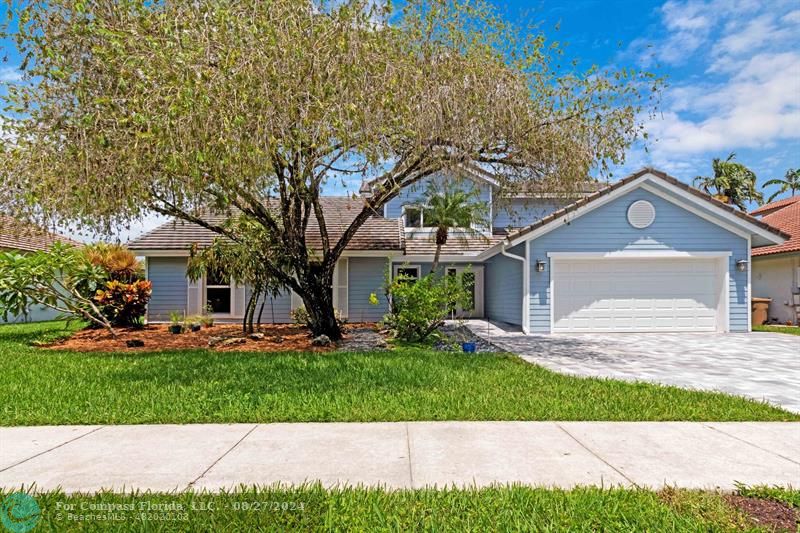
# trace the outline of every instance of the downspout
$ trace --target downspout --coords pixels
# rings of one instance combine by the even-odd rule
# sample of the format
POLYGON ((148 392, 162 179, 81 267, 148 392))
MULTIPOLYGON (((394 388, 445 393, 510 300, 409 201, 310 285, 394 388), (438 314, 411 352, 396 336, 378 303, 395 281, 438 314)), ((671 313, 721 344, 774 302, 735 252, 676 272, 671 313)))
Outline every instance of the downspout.
POLYGON ((529 283, 528 241, 525 242, 525 246, 526 254, 524 258, 508 252, 507 247, 511 245, 507 238, 502 242, 500 252, 503 256, 523 262, 523 292, 521 322, 522 320, 522 329, 525 334, 529 334, 528 313, 528 295, 530 290, 529 283))

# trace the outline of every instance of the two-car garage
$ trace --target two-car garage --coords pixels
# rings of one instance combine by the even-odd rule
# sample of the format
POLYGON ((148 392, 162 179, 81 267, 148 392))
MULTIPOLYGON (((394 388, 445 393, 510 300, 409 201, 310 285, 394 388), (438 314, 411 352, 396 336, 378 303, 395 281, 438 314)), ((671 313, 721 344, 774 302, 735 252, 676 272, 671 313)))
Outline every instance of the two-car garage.
POLYGON ((690 257, 610 256, 589 256, 578 254, 553 254, 550 258, 553 307, 552 315, 553 333, 603 332, 665 332, 669 331, 712 332, 727 330, 726 274, 730 254, 700 254, 690 257))

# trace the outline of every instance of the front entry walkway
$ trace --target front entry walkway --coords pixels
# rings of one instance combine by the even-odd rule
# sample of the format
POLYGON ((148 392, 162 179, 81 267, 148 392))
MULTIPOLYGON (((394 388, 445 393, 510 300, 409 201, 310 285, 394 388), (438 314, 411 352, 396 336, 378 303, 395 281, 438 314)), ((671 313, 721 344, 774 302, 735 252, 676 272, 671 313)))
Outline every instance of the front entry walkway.
POLYGON ((514 326, 473 320, 466 324, 475 333, 503 349, 516 354, 528 361, 556 371, 576 375, 648 381, 694 389, 716 390, 770 402, 800 413, 800 336, 763 332, 716 334, 682 333, 648 333, 525 335, 514 326))
POLYGON ((0 427, 0 489, 10 491, 33 486, 39 491, 61 488, 66 492, 151 490, 232 489, 242 485, 296 484, 317 480, 327 486, 360 484, 396 488, 490 485, 516 482, 530 485, 569 488, 577 485, 708 488, 733 489, 735 484, 800 485, 800 423, 568 422, 397 422, 387 423, 215 424, 177 425, 0 427))

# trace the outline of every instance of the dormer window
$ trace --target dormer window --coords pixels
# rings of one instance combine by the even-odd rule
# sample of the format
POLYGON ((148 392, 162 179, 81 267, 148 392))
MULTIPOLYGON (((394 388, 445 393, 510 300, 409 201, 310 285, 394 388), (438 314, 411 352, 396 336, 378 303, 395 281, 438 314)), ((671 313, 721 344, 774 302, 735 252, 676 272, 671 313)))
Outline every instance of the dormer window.
POLYGON ((404 227, 407 229, 424 228, 424 207, 417 205, 407 205, 403 207, 404 227))

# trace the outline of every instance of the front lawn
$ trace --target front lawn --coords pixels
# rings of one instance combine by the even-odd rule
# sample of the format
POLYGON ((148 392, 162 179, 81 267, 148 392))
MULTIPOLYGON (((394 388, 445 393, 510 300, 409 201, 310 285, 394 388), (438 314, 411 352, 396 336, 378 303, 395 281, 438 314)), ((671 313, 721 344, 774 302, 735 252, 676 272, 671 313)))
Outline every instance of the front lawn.
POLYGON ((390 491, 360 488, 324 489, 318 485, 292 488, 247 488, 239 491, 219 494, 197 493, 160 494, 156 493, 72 495, 55 492, 34 495, 42 514, 40 530, 74 531, 114 527, 127 530, 194 531, 558 531, 771 531, 771 527, 757 528, 744 513, 735 509, 719 493, 668 489, 658 493, 639 489, 577 488, 570 491, 511 486, 476 489, 425 489, 390 491))
POLYGON ((768 332, 772 332, 788 334, 795 335, 800 335, 800 326, 787 326, 765 325, 753 325, 753 331, 768 332))
POLYGON ((718 393, 693 391, 673 387, 599 379, 569 377, 524 362, 515 357, 438 352, 420 348, 399 348, 390 352, 313 354, 303 353, 215 352, 201 349, 180 351, 113 354, 57 351, 34 348, 28 343, 63 335, 63 323, 0 326, 0 358, 4 365, 0 377, 0 425, 100 424, 246 422, 469 420, 705 420, 800 420, 800 416, 766 404, 718 393))

